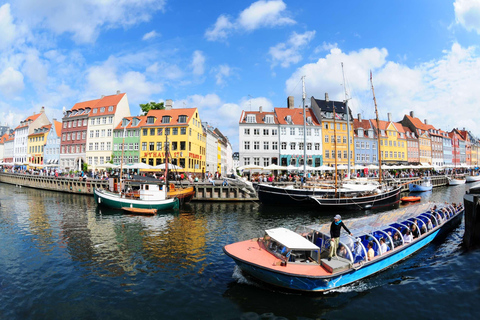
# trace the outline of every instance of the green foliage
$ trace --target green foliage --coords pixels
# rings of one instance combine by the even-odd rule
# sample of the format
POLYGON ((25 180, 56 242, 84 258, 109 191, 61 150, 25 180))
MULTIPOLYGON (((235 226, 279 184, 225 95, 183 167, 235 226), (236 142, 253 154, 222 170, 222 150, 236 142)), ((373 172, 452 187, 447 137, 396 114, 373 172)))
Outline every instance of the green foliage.
POLYGON ((82 166, 82 169, 84 172, 88 172, 88 164, 84 162, 82 166))
POLYGON ((156 102, 150 102, 145 104, 140 104, 140 108, 142 109, 143 115, 145 115, 151 110, 161 110, 165 109, 163 101, 158 103, 156 102))

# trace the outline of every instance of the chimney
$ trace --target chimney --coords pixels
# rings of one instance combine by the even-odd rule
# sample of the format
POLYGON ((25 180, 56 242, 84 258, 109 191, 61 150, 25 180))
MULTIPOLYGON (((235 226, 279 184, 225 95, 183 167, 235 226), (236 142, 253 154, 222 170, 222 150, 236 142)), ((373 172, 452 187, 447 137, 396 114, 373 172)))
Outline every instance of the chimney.
POLYGON ((40 113, 44 113, 45 111, 45 107, 43 106, 42 105, 40 113))
POLYGON ((288 109, 293 109, 294 107, 294 97, 292 96, 288 96, 287 101, 287 105, 288 109))
POLYGON ((167 99, 165 102, 165 110, 171 110, 173 107, 173 101, 171 99, 167 99))
POLYGON ((427 126, 428 124, 428 120, 426 119, 424 119, 424 122, 427 126))
POLYGON ((101 95, 101 99, 105 97, 105 95, 101 95))
POLYGON ((392 114, 391 113, 387 113, 387 117, 389 122, 392 122, 392 114))
POLYGON ((259 106, 259 113, 262 113, 263 109, 263 107, 261 106, 259 106))
POLYGON ((120 94, 120 90, 117 90, 116 93, 118 96, 120 94))
POLYGON ((54 117, 52 121, 53 121, 53 122, 58 120, 55 118, 54 117))
POLYGON ((410 111, 410 115, 413 119, 415 116, 414 115, 414 111, 410 111))
POLYGON ((325 93, 325 101, 328 102, 329 102, 329 98, 328 93, 325 93))
POLYGON ((362 121, 361 116, 361 114, 359 113, 357 114, 358 120, 358 121, 362 121))

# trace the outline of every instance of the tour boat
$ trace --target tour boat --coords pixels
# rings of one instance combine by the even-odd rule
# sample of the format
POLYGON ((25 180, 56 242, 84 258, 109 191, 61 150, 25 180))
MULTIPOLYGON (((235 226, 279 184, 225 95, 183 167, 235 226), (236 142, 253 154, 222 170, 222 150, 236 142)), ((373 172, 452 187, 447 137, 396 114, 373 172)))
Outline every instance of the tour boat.
POLYGON ((179 199, 180 204, 189 203, 192 199, 195 194, 195 190, 193 186, 187 187, 175 187, 175 185, 171 183, 168 192, 168 197, 172 198, 175 197, 179 199))
POLYGON ((440 203, 424 203, 410 206, 374 215, 343 221, 353 235, 341 234, 338 254, 327 260, 330 243, 330 224, 305 226, 294 232, 285 228, 267 229, 263 237, 239 242, 227 245, 223 248, 225 254, 232 258, 244 274, 271 285, 291 290, 310 292, 324 292, 350 284, 379 272, 406 258, 426 246, 435 239, 445 236, 446 232, 459 224, 464 211, 463 207, 440 203), (404 235, 407 229, 413 230, 412 224, 419 230, 418 236, 409 242, 408 237, 404 235), (367 248, 372 245, 373 255, 369 260, 367 248), (382 249, 381 243, 384 239, 387 248, 382 249))
POLYGON ((402 203, 403 202, 413 202, 420 201, 421 199, 421 197, 419 196, 405 196, 400 199, 402 203))
POLYGON ((415 183, 411 183, 407 186, 409 186, 409 191, 412 192, 418 192, 431 191, 433 187, 430 177, 424 177, 421 182, 415 183))

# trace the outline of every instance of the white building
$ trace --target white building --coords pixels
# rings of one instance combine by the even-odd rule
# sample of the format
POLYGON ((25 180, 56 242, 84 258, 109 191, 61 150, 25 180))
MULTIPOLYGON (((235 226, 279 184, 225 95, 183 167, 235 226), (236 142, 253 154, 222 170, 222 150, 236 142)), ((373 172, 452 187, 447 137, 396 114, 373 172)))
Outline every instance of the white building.
POLYGON ((117 90, 117 94, 108 96, 103 96, 91 107, 91 111, 88 115, 88 124, 86 144, 86 156, 88 165, 95 167, 110 161, 113 151, 113 131, 117 124, 125 117, 130 116, 130 110, 126 93, 121 93, 117 90))
POLYGON ((304 165, 304 158, 305 156, 304 145, 306 141, 306 165, 313 166, 319 167, 322 163, 322 137, 321 126, 310 107, 305 107, 305 113, 306 127, 304 123, 303 108, 293 108, 293 102, 286 108, 275 108, 275 112, 279 126, 280 165, 285 166, 291 165, 299 167, 304 165))
POLYGON ((215 129, 206 122, 202 122, 202 126, 204 131, 204 135, 206 135, 206 152, 205 159, 206 157, 205 170, 206 172, 215 173, 217 170, 219 156, 218 149, 218 141, 219 137, 214 131, 215 129))
POLYGON ((264 112, 260 106, 259 111, 242 111, 239 123, 239 162, 240 166, 245 166, 252 165, 265 167, 271 164, 279 164, 279 141, 278 122, 274 112, 264 112))
POLYGON ((26 118, 25 120, 21 121, 19 126, 15 128, 14 151, 14 164, 28 164, 28 135, 32 134, 34 130, 50 123, 45 113, 45 109, 43 106, 39 114, 35 114, 26 118))

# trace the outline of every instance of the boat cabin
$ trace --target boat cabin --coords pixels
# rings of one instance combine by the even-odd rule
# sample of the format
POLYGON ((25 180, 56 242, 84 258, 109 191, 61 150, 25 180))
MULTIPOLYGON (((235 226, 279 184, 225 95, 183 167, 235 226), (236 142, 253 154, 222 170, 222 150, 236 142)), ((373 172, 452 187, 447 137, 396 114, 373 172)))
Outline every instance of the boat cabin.
POLYGON ((309 240, 297 233, 284 228, 278 228, 274 229, 265 230, 265 236, 263 237, 264 247, 270 252, 278 258, 286 265, 287 262, 294 262, 298 263, 301 262, 305 263, 318 262, 320 254, 320 248, 309 240))

